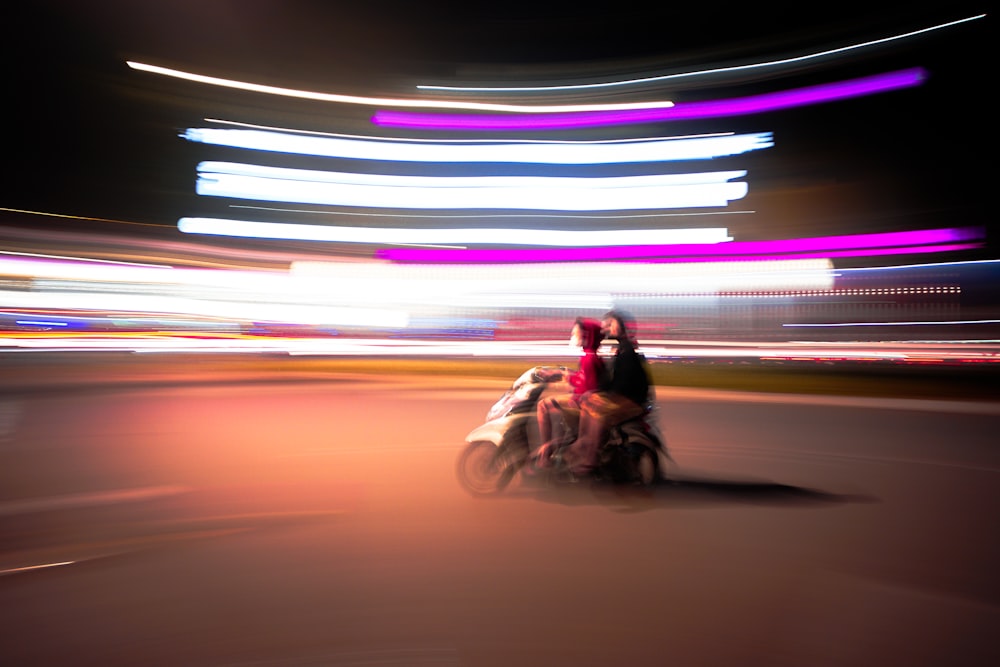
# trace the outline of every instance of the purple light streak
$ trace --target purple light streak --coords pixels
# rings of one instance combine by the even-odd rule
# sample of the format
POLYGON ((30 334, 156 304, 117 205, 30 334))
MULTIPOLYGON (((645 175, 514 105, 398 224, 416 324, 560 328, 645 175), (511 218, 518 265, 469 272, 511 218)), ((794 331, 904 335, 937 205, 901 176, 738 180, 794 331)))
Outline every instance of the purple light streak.
POLYGON ((547 130, 672 121, 745 115, 852 98, 920 85, 926 79, 926 71, 920 67, 851 80, 741 98, 677 104, 670 108, 524 115, 466 115, 400 112, 380 110, 371 119, 374 124, 382 126, 445 130, 547 130))
POLYGON ((817 252, 795 253, 780 255, 724 256, 718 257, 674 258, 656 258, 645 260, 623 260, 627 262, 666 263, 693 263, 739 261, 766 261, 820 259, 829 259, 841 257, 860 257, 920 254, 966 250, 981 247, 982 243, 959 243, 951 244, 922 245, 890 248, 878 248, 817 252))
POLYGON ((517 263, 617 261, 697 262, 771 258, 778 259, 903 254, 910 252, 937 252, 975 247, 984 234, 982 228, 944 228, 940 229, 764 241, 732 242, 708 245, 696 244, 571 248, 487 249, 403 248, 379 249, 375 258, 404 263, 487 263, 494 264, 517 263), (936 250, 916 250, 921 247, 936 250))

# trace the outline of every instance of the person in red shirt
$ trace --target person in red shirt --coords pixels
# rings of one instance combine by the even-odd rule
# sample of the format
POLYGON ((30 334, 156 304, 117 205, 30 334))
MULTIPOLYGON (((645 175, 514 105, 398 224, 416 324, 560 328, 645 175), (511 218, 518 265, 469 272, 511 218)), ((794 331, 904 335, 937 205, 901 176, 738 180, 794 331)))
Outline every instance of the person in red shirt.
POLYGON ((570 375, 568 379, 573 389, 572 393, 541 399, 537 407, 537 417, 541 444, 535 457, 543 464, 569 433, 575 433, 580 419, 580 407, 583 396, 589 392, 605 388, 609 381, 608 372, 603 361, 597 352, 604 337, 601 323, 595 320, 578 317, 571 332, 571 342, 581 347, 584 355, 580 358, 578 370, 570 375))
POLYGON ((565 448, 562 459, 572 473, 580 475, 587 473, 593 468, 600 446, 605 440, 610 427, 628 419, 643 414, 650 399, 651 380, 646 360, 636 349, 637 345, 628 330, 629 317, 620 311, 610 311, 603 319, 603 330, 607 338, 618 341, 617 349, 613 359, 610 382, 606 387, 586 394, 580 402, 579 423, 576 440, 565 448))

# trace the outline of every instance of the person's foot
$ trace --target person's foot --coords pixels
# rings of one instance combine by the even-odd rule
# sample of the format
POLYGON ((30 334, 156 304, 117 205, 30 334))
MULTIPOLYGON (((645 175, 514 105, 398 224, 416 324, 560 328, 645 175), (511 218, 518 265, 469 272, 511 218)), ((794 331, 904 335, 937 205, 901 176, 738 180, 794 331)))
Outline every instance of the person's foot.
POLYGON ((554 444, 550 442, 546 442, 537 449, 531 457, 533 466, 539 469, 547 467, 551 464, 552 455, 554 452, 554 444))
POLYGON ((562 460, 566 468, 574 475, 581 476, 588 474, 591 470, 593 466, 590 462, 582 457, 570 448, 562 454, 562 460))

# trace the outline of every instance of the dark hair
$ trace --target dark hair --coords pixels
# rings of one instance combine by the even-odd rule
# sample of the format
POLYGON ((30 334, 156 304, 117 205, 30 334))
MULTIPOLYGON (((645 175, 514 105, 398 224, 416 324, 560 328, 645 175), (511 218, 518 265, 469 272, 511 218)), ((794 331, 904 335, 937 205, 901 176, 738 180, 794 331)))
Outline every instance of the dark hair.
POLYGON ((617 320, 622 330, 631 334, 634 328, 635 320, 627 312, 615 309, 617 310, 609 310, 603 317, 603 319, 613 319, 617 320))

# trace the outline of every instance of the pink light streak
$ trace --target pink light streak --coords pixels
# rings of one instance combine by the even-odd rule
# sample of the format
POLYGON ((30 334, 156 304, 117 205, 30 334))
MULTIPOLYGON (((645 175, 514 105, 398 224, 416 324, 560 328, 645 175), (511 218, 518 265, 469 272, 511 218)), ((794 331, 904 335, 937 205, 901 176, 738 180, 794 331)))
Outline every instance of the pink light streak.
POLYGON ((373 115, 372 122, 380 126, 446 130, 548 130, 673 121, 746 115, 852 98, 921 85, 928 75, 922 67, 904 70, 839 82, 734 99, 687 103, 678 103, 668 108, 638 109, 551 114, 543 116, 464 115, 403 112, 380 110, 373 115))
POLYGON ((376 251, 376 258, 403 263, 528 263, 602 261, 690 262, 747 259, 789 259, 885 255, 952 251, 978 247, 985 233, 981 228, 944 228, 928 230, 820 237, 784 240, 735 242, 707 245, 683 244, 663 245, 574 248, 482 249, 410 248, 387 248, 376 251))
POLYGON ((920 254, 966 250, 981 247, 981 243, 967 243, 963 244, 945 244, 910 246, 894 248, 878 248, 832 251, 824 251, 775 255, 733 256, 689 258, 659 258, 644 260, 624 260, 628 262, 673 263, 691 263, 717 261, 767 261, 809 259, 829 259, 841 257, 860 257, 920 254))

